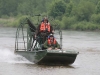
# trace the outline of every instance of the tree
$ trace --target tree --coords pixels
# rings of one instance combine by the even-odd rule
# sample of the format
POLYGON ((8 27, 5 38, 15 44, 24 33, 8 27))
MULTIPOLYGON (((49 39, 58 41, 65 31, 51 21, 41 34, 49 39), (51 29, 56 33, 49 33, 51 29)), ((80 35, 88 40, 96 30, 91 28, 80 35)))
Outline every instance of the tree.
POLYGON ((94 6, 95 7, 93 3, 88 1, 87 2, 85 1, 81 1, 77 7, 78 8, 74 8, 77 9, 72 12, 74 12, 74 16, 75 14, 76 16, 79 21, 83 21, 84 20, 89 21, 89 20, 91 16, 94 12, 94 8, 95 10, 94 6))
POLYGON ((71 1, 69 0, 62 0, 66 3, 69 3, 71 1))
POLYGON ((98 1, 96 8, 96 14, 100 13, 100 1, 98 1))
POLYGON ((94 23, 100 24, 100 13, 98 14, 94 14, 92 15, 90 20, 94 23))
POLYGON ((38 0, 40 1, 36 0, 24 0, 26 1, 22 0, 24 1, 21 3, 20 2, 18 6, 17 10, 18 8, 18 13, 25 14, 23 15, 29 14, 33 14, 31 15, 35 14, 39 14, 45 12, 46 12, 46 2, 48 1, 44 0, 38 0))
POLYGON ((15 0, 0 0, 0 16, 3 15, 7 15, 10 16, 13 12, 13 15, 16 15, 17 5, 18 2, 15 0))
POLYGON ((24 15, 33 13, 32 12, 32 6, 29 0, 29 2, 24 1, 26 2, 19 3, 18 6, 17 10, 19 14, 20 13, 24 15))
POLYGON ((58 16, 60 16, 64 14, 66 10, 66 6, 64 2, 62 1, 58 1, 53 4, 52 5, 51 9, 49 13, 49 14, 55 18, 58 16))
POLYGON ((66 12, 66 16, 70 16, 73 8, 73 2, 71 2, 67 5, 66 12))

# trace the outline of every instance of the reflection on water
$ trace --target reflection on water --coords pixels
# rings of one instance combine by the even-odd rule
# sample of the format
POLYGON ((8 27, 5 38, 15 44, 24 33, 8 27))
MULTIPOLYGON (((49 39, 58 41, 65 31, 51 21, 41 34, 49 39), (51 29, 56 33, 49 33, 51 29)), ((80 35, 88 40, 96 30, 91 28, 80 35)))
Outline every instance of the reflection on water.
POLYGON ((78 55, 74 64, 67 66, 51 66, 37 65, 31 62, 30 62, 23 57, 18 55, 14 54, 14 48, 15 38, 16 28, 0 28, 0 59, 0 75, 99 75, 100 73, 100 57, 100 39, 100 32, 94 32, 78 31, 63 31, 63 48, 66 49, 72 49, 77 50, 79 51, 79 55, 78 55))

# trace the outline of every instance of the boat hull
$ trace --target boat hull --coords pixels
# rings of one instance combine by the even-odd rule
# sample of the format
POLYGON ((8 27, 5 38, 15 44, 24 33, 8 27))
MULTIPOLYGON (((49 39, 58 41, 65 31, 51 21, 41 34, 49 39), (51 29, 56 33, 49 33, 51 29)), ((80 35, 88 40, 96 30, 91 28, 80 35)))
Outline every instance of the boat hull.
POLYGON ((47 52, 47 53, 44 58, 39 61, 38 63, 41 64, 53 64, 51 65, 60 64, 65 65, 74 63, 75 59, 76 59, 77 53, 71 54, 73 53, 67 53, 59 52, 59 51, 55 53, 53 52, 47 52))
POLYGON ((40 50, 38 51, 15 51, 15 53, 24 57, 31 62, 37 63, 48 53, 46 51, 40 50))
POLYGON ((67 51, 63 50, 41 50, 37 51, 16 51, 17 54, 21 55, 30 61, 36 63, 37 64, 41 64, 54 65, 61 64, 62 65, 66 65, 74 63, 75 60, 77 56, 78 52, 70 50, 65 50, 67 51))

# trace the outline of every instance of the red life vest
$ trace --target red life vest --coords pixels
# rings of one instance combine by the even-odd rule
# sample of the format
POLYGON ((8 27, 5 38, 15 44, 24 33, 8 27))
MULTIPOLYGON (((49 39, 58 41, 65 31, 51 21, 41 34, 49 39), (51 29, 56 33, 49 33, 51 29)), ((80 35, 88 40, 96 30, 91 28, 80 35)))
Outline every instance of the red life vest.
POLYGON ((48 22, 46 26, 42 21, 40 28, 40 32, 45 31, 47 28, 48 32, 50 32, 50 23, 49 25, 48 22))
MULTIPOLYGON (((48 39, 48 45, 52 45, 50 39, 48 39)), ((53 43, 54 46, 56 44, 56 40, 54 38, 53 43)))

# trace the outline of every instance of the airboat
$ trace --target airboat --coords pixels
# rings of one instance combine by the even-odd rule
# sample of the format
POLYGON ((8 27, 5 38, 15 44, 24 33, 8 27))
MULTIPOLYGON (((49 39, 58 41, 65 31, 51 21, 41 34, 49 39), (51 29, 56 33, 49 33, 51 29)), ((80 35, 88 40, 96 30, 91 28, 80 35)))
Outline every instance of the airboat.
POLYGON ((79 52, 74 50, 70 50, 64 49, 62 47, 62 31, 60 28, 58 31, 57 38, 58 36, 60 47, 61 45, 61 49, 59 50, 46 50, 48 49, 43 50, 42 47, 43 43, 42 43, 43 41, 41 36, 39 36, 35 39, 34 37, 36 29, 36 27, 31 21, 29 18, 26 18, 26 19, 21 22, 21 23, 17 28, 16 32, 15 45, 15 51, 14 51, 15 53, 24 57, 31 62, 35 63, 36 64, 44 64, 51 65, 49 64, 54 65, 58 65, 56 64, 60 65, 58 64, 63 65, 69 65, 74 63, 77 56, 79 52))

